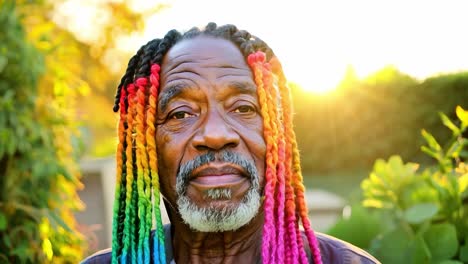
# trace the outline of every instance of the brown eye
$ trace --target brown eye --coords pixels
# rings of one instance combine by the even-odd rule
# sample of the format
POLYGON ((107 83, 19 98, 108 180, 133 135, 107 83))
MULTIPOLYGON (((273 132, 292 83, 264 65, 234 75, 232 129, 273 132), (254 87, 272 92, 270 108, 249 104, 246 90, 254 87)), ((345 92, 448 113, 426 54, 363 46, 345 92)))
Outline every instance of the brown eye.
POLYGON ((240 106, 234 110, 234 112, 239 113, 246 113, 255 112, 255 108, 249 105, 243 105, 241 106, 240 106))
POLYGON ((169 116, 170 119, 183 119, 194 116, 194 115, 184 111, 178 111, 174 113, 169 116))

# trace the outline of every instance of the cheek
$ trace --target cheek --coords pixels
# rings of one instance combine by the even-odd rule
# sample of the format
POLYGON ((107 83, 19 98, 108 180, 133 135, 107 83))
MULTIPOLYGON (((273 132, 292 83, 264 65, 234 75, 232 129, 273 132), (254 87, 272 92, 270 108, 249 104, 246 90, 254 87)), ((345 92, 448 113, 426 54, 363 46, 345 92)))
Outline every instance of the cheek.
POLYGON ((266 143, 264 137, 263 124, 263 120, 261 119, 257 128, 256 132, 255 142, 253 142, 253 143, 256 149, 252 150, 257 160, 257 165, 259 176, 260 182, 260 186, 264 187, 265 183, 265 179, 266 157, 266 149, 267 151, 266 143))
POLYGON ((178 166, 178 162, 181 158, 177 155, 181 155, 181 149, 176 146, 174 146, 174 142, 178 142, 175 139, 163 130, 158 130, 156 133, 156 145, 157 149, 158 169, 162 194, 170 200, 174 196, 175 188, 176 175, 178 166))
POLYGON ((260 182, 260 186, 264 186, 265 180, 266 156, 266 143, 264 139, 263 130, 263 126, 261 122, 258 122, 256 128, 252 129, 250 133, 244 137, 247 147, 253 158, 258 171, 260 182))
POLYGON ((266 160, 265 155, 266 157, 266 146, 263 142, 263 144, 258 144, 256 149, 255 156, 256 165, 258 172, 260 182, 260 186, 264 186, 265 182, 265 176, 266 160))

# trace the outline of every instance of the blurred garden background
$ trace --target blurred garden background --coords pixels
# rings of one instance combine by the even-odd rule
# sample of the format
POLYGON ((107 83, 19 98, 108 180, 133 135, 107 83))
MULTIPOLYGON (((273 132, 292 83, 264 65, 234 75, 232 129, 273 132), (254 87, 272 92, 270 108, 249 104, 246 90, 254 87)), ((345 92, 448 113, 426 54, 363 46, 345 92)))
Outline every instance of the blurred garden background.
POLYGON ((311 1, 307 6, 300 1, 271 3, 267 1, 168 1, 70 0, 18 1, 0 0, 0 263, 76 263, 86 255, 108 246, 109 213, 112 209, 113 175, 117 117, 112 110, 115 89, 130 57, 141 45, 173 28, 184 30, 213 21, 219 24, 232 23, 262 38, 272 47, 282 62, 289 80, 295 108, 295 128, 301 152, 306 189, 326 194, 322 200, 313 194, 310 202, 312 225, 319 214, 332 213, 336 217, 322 230, 366 249, 385 263, 468 263, 468 104, 468 38, 466 33, 468 3, 460 1, 311 1), (328 206, 331 200, 339 202, 328 206))

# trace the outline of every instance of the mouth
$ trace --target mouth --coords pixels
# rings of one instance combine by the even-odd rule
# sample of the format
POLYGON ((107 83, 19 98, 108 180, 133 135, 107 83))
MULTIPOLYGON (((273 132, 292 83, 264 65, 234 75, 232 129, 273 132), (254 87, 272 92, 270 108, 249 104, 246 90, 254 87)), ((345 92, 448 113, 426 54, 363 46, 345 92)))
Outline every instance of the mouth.
POLYGON ((209 188, 217 188, 230 187, 241 183, 244 181, 248 180, 247 173, 241 168, 235 165, 229 164, 208 164, 198 168, 194 170, 190 178, 189 179, 190 183, 200 187, 209 188))

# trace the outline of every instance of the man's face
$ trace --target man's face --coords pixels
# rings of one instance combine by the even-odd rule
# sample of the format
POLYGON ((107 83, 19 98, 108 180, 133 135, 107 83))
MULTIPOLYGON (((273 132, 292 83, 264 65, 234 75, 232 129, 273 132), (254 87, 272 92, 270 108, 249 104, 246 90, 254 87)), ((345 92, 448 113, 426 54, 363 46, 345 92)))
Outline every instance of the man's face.
POLYGON ((157 128, 156 139, 160 180, 162 193, 172 206, 178 210, 185 222, 198 231, 210 232, 230 230, 234 230, 248 223, 257 213, 260 203, 261 188, 264 184, 264 171, 266 146, 263 137, 263 126, 255 85, 251 71, 239 50, 233 44, 226 40, 207 37, 198 37, 193 39, 184 40, 172 47, 163 59, 161 70, 161 87, 158 101, 157 128))

